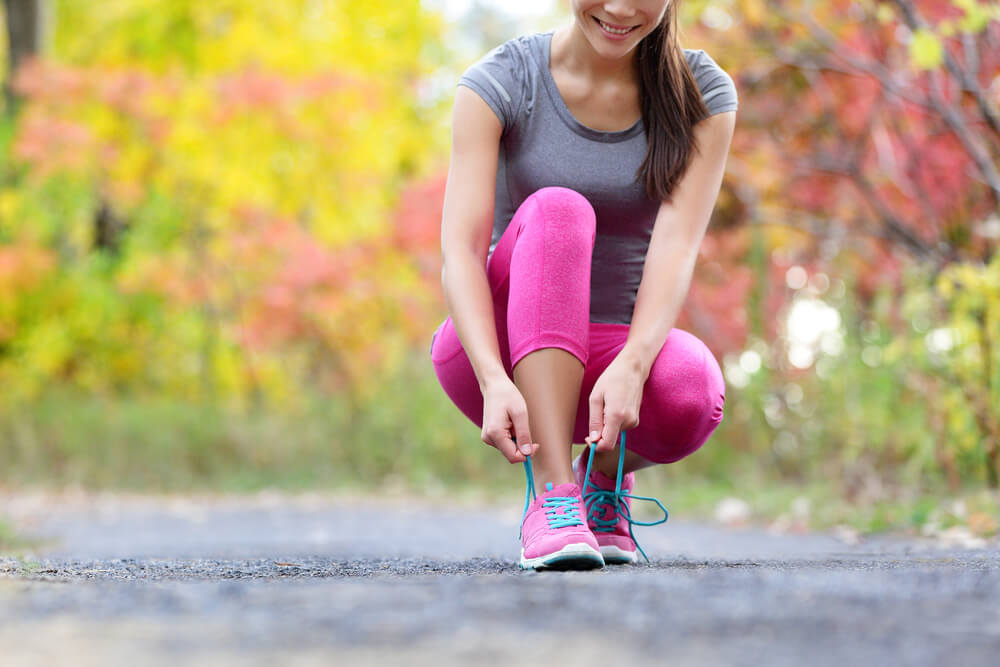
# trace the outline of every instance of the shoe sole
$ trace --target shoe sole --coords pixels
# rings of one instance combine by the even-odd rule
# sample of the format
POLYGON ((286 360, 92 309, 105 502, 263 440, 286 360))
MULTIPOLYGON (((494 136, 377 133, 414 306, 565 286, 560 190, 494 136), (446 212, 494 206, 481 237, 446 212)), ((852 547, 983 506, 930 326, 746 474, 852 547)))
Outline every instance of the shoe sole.
POLYGON ((600 568, 604 566, 605 562, 600 552, 586 543, 568 544, 556 552, 533 558, 525 558, 523 547, 521 552, 520 565, 521 569, 534 569, 583 570, 600 568))
POLYGON ((600 547, 601 554, 606 564, 634 564, 638 561, 637 552, 624 550, 614 545, 606 545, 600 547))

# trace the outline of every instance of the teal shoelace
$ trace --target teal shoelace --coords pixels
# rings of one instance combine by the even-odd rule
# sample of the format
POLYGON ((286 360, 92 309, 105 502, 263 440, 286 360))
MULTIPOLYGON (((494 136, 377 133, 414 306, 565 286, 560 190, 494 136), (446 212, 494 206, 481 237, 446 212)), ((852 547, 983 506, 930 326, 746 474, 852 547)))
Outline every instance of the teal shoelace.
POLYGON ((633 495, 621 490, 626 442, 625 441, 626 433, 622 432, 620 438, 619 455, 615 491, 598 489, 591 481, 591 469, 597 444, 592 443, 590 447, 587 466, 584 479, 584 487, 582 491, 584 505, 587 509, 588 522, 594 523, 594 532, 613 532, 618 522, 619 514, 625 518, 629 527, 629 535, 639 551, 648 563, 648 557, 634 536, 633 526, 653 526, 666 522, 669 515, 667 510, 657 498, 633 495), (645 522, 634 520, 630 515, 630 506, 622 501, 626 498, 654 502, 664 514, 663 518, 655 521, 645 522), (613 510, 611 519, 601 519, 607 513, 608 509, 613 510))
MULTIPOLYGON (((543 505, 549 527, 553 529, 572 526, 584 525, 583 521, 578 515, 579 511, 578 500, 574 497, 567 497, 553 496, 546 499, 543 505)), ((523 522, 532 501, 537 498, 534 482, 533 471, 529 455, 524 463, 527 481, 526 486, 526 500, 522 520, 522 531, 523 529, 523 522)), ((550 491, 554 488, 552 482, 546 484, 546 490, 550 491)))
MULTIPOLYGON (((591 470, 597 443, 591 443, 582 492, 584 506, 587 510, 587 519, 594 527, 594 532, 613 532, 618 522, 619 515, 625 518, 629 526, 629 535, 639 551, 648 563, 648 557, 634 536, 633 526, 654 526, 668 521, 669 512, 657 498, 633 495, 621 490, 626 442, 626 433, 620 432, 619 460, 614 491, 597 488, 591 481, 591 470), (664 514, 663 518, 655 521, 645 522, 632 519, 629 505, 623 502, 625 498, 654 502, 664 514), (600 518, 608 513, 608 509, 612 510, 611 519, 600 518)), ((525 516, 533 498, 536 498, 532 465, 530 456, 526 456, 524 464, 526 475, 526 498, 524 512, 525 516)), ((548 499, 544 505, 548 508, 564 507, 565 514, 556 517, 569 516, 568 506, 576 500, 572 498, 559 497, 548 499), (557 501, 550 506, 550 501, 557 501)), ((574 508, 571 520, 576 522, 563 525, 576 525, 582 522, 576 517, 574 508)), ((553 517, 547 508, 550 526, 557 527, 553 525, 553 517)), ((551 490, 551 482, 546 489, 551 490)))

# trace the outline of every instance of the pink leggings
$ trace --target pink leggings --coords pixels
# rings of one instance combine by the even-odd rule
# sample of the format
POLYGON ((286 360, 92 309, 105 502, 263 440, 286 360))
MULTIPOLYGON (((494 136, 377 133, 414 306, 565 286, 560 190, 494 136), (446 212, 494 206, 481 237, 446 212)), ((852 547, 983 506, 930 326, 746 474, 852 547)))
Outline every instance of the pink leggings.
MULTIPOLYGON (((571 189, 548 186, 535 192, 521 204, 487 263, 486 271, 493 298, 496 328, 503 365, 511 379, 513 366, 526 355, 541 348, 562 348, 579 359, 585 368, 573 434, 573 443, 583 443, 589 428, 589 397, 596 381, 625 345, 629 324, 589 322, 591 263, 596 231, 595 213, 586 198, 571 189)), ((724 381, 718 363, 702 341, 686 331, 674 327, 654 362, 643 390, 638 426, 626 432, 626 448, 655 463, 671 463, 696 452, 723 419, 724 381)), ((481 429, 484 404, 476 376, 449 316, 435 330, 429 350, 441 387, 458 408, 481 429)))

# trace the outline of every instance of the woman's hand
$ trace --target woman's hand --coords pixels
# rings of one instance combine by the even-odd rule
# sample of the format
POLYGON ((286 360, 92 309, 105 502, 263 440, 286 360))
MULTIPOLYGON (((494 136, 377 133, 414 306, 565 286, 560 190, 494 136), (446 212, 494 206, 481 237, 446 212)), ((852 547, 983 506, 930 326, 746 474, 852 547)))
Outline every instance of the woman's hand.
POLYGON ((585 440, 588 445, 595 441, 597 451, 612 451, 620 440, 620 431, 634 428, 639 425, 639 411, 645 379, 635 366, 619 355, 609 365, 598 379, 589 398, 590 424, 590 433, 585 440))
POLYGON ((529 423, 526 402, 515 384, 509 378, 505 377, 487 386, 483 392, 484 408, 482 438, 483 442, 498 449, 512 464, 526 461, 525 455, 533 455, 540 445, 532 442, 529 429, 529 423), (511 437, 516 437, 516 442, 511 437))

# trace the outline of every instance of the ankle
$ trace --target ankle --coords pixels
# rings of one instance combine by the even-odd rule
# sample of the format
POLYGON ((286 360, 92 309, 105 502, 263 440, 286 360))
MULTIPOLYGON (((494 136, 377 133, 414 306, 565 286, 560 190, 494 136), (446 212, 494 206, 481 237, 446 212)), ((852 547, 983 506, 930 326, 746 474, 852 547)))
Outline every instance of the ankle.
POLYGON ((571 467, 566 470, 549 470, 541 469, 536 467, 534 471, 534 481, 536 489, 536 494, 540 494, 545 493, 547 484, 551 483, 555 487, 569 483, 576 483, 571 467))
POLYGON ((595 452, 594 459, 591 469, 600 472, 610 479, 614 480, 617 476, 619 459, 618 455, 615 450, 610 452, 595 452))

